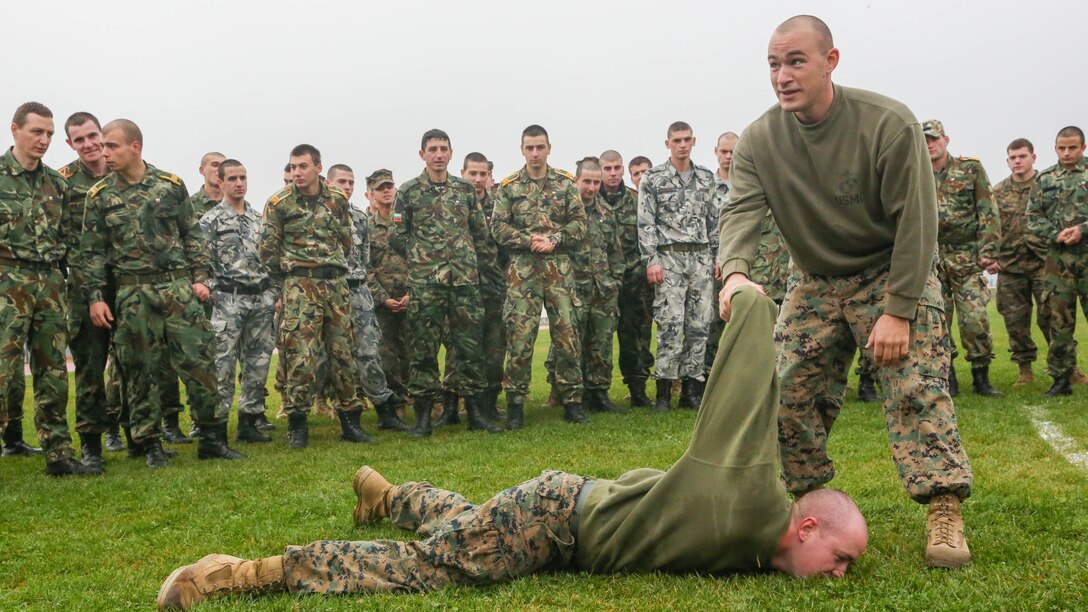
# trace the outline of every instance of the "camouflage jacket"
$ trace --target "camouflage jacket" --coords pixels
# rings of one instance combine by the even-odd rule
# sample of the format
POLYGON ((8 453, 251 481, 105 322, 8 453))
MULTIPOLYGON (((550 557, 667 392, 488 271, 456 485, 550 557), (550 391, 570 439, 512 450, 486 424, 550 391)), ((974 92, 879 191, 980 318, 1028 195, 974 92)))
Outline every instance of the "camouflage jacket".
POLYGON ((640 253, 647 266, 658 264, 657 254, 660 246, 675 244, 707 245, 712 253, 717 253, 719 237, 715 198, 716 190, 716 175, 706 168, 692 163, 692 174, 690 182, 685 186, 679 173, 668 161, 649 170, 643 175, 638 196, 638 232, 640 253))
POLYGON ((586 232, 583 240, 579 241, 571 259, 576 282, 583 284, 594 282, 603 290, 612 290, 612 284, 620 281, 626 268, 618 216, 606 200, 599 195, 587 204, 583 202, 586 218, 586 232))
POLYGON ((197 223, 184 183, 178 176, 147 164, 144 176, 138 184, 126 185, 118 173, 110 173, 88 192, 84 228, 77 257, 73 259, 82 282, 84 294, 91 303, 102 301, 108 267, 118 274, 153 274, 176 270, 189 270, 193 283, 205 283, 211 274, 206 243, 197 223))
POLYGON ((383 217, 377 209, 371 209, 369 229, 370 247, 370 271, 368 286, 377 305, 382 305, 387 299, 401 299, 408 291, 408 267, 405 257, 391 247, 390 240, 395 232, 395 228, 390 217, 383 217))
POLYGON ((66 194, 68 201, 65 217, 64 226, 67 238, 69 253, 74 254, 78 248, 81 234, 83 230, 87 192, 105 176, 94 176, 78 158, 72 162, 61 168, 57 171, 68 181, 68 190, 66 194))
POLYGON ((1041 268, 1044 262, 1030 245, 1032 238, 1027 228, 1027 205, 1029 194, 1038 176, 1038 172, 1032 178, 1022 182, 1016 182, 1011 175, 993 187, 993 197, 999 211, 1002 241, 997 258, 1001 266, 1003 272, 1022 273, 1035 271, 1041 268))
POLYGON ((495 257, 490 265, 480 265, 480 284, 481 292, 491 297, 501 296, 505 293, 506 283, 506 274, 510 259, 509 251, 506 247, 498 244, 491 231, 491 219, 494 207, 495 198, 492 192, 485 192, 485 197, 481 202, 481 206, 488 228, 488 239, 492 244, 495 251, 495 257))
POLYGON ((264 211, 259 248, 260 258, 269 271, 275 285, 281 285, 287 273, 296 268, 305 267, 332 266, 348 270, 348 259, 352 251, 352 223, 346 195, 338 188, 319 181, 319 193, 313 197, 303 196, 292 183, 268 199, 264 211))
POLYGON ((1052 253, 1073 252, 1086 252, 1088 243, 1088 166, 1082 157, 1073 168, 1067 169, 1058 164, 1040 172, 1029 196, 1027 215, 1028 230, 1036 238, 1030 244, 1042 258, 1052 253), (1064 228, 1079 226, 1083 237, 1078 244, 1070 246, 1055 243, 1057 236, 1064 228))
POLYGON ((190 199, 198 219, 202 217, 219 203, 219 200, 213 199, 204 189, 203 184, 197 193, 191 195, 190 199))
POLYGON ((258 249, 261 226, 261 217, 249 203, 245 202, 244 214, 239 214, 225 201, 218 204, 200 218, 200 228, 209 245, 212 275, 207 284, 210 289, 216 289, 218 285, 232 284, 252 287, 269 283, 269 275, 259 256, 258 249))
POLYGON ((409 180, 398 188, 392 216, 396 231, 391 242, 393 248, 404 255, 408 264, 410 285, 433 284, 459 286, 479 284, 479 270, 482 265, 494 264, 495 254, 494 243, 488 240, 486 222, 472 183, 449 174, 445 186, 436 186, 424 172, 419 177, 409 180))
POLYGON ((354 281, 367 281, 370 264, 369 213, 350 204, 350 213, 352 221, 352 234, 353 246, 351 255, 348 260, 349 268, 347 279, 354 281))
POLYGON ((67 181, 57 172, 41 162, 35 171, 26 171, 14 157, 13 148, 9 148, 0 162, 0 257, 38 263, 60 263, 67 252, 67 238, 65 224, 67 181))
POLYGON ((626 269, 629 272, 639 269, 642 265, 642 260, 639 248, 637 218, 638 193, 621 182, 617 191, 608 194, 602 190, 600 194, 614 211, 617 219, 626 269))
POLYGON ((531 235, 543 235, 556 240, 556 246, 551 254, 570 253, 577 242, 583 239, 585 231, 585 212, 573 178, 569 173, 549 166, 544 179, 536 180, 530 178, 525 168, 505 178, 497 190, 491 224, 493 234, 497 242, 513 253, 539 255, 531 252, 531 235))
POLYGON ((763 286, 766 295, 780 304, 784 298, 786 284, 790 269, 790 255, 783 237, 769 209, 761 222, 761 236, 757 254, 751 265, 750 276, 752 281, 763 286))
POLYGON ((994 204, 990 182, 982 164, 974 158, 948 156, 946 164, 934 177, 937 188, 938 212, 938 246, 944 260, 951 253, 963 255, 964 263, 974 265, 981 258, 995 259, 1001 243, 1001 227, 998 211, 994 204))

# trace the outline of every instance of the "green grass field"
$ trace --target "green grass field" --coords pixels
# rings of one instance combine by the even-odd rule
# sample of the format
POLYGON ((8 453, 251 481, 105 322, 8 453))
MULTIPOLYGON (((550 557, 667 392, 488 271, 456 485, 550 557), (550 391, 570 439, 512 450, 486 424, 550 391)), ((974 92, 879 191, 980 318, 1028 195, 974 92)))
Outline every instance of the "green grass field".
MULTIPOLYGON (((386 524, 364 528, 353 527, 350 477, 363 462, 375 465, 391 480, 427 480, 481 502, 495 492, 549 468, 608 478, 638 466, 667 467, 684 451, 694 422, 694 411, 674 411, 662 417, 642 409, 621 415, 594 415, 590 427, 564 424, 560 410, 540 407, 547 394, 542 365, 544 350, 540 350, 525 430, 495 436, 446 427, 424 442, 385 432, 377 444, 353 445, 337 441, 339 427, 326 417, 311 417, 311 447, 304 452, 288 452, 282 421, 272 444, 234 446, 249 455, 243 462, 198 461, 191 446, 175 447, 182 454, 169 468, 153 472, 123 453, 108 453, 106 476, 58 479, 45 477, 41 458, 0 458, 0 610, 102 610, 151 608, 161 582, 173 568, 215 551, 250 558, 281 553, 284 545, 327 539, 412 538, 386 524)), ((985 402, 971 394, 967 363, 958 363, 964 392, 956 402, 962 435, 974 468, 976 490, 964 509, 974 564, 957 572, 923 568, 925 509, 907 499, 893 470, 879 406, 855 402, 852 390, 830 443, 839 474, 833 484, 853 494, 870 522, 870 549, 844 580, 796 580, 779 574, 726 578, 660 575, 595 576, 566 573, 537 576, 486 589, 453 589, 425 595, 377 595, 333 598, 276 596, 260 599, 260 608, 273 610, 422 609, 596 609, 633 610, 782 609, 1012 610, 1088 608, 1088 473, 1065 459, 1037 435, 1025 407, 1040 406, 1084 454, 1088 449, 1088 388, 1079 387, 1073 397, 1046 401, 1041 395, 1050 382, 1037 363, 1035 386, 1012 390, 1017 371, 1008 359, 1003 321, 991 314, 997 345, 992 378, 1005 397, 985 402)), ((233 598, 206 604, 207 611, 251 607, 256 600, 233 598)), ((627 396, 617 374, 611 393, 618 402, 627 396)), ((367 412, 363 424, 374 431, 374 412, 367 412)), ((272 396, 268 414, 276 414, 279 397, 272 396)), ((1078 339, 1088 346, 1082 318, 1078 339)), ((26 432, 34 431, 28 408, 26 432)))

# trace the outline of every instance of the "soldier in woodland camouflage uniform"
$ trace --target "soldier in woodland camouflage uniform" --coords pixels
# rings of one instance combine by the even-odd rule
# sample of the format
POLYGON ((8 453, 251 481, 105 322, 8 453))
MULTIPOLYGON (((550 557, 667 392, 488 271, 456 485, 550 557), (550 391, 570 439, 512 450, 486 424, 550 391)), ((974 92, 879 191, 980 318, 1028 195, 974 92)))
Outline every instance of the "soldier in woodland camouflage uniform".
POLYGON ((646 393, 646 385, 653 362, 653 356, 650 350, 652 335, 654 290, 647 280, 645 267, 639 250, 637 220, 638 190, 627 187, 623 181, 624 163, 619 153, 612 149, 601 153, 600 162, 603 177, 600 194, 615 213, 620 230, 620 235, 625 263, 625 271, 619 290, 618 305, 617 338, 619 346, 619 366, 624 383, 629 389, 632 407, 650 407, 650 401, 646 393))
POLYGON ((136 124, 121 118, 103 128, 104 154, 112 172, 88 192, 84 233, 75 262, 81 283, 91 302, 90 312, 93 324, 110 329, 115 324, 114 345, 130 411, 131 452, 146 454, 147 466, 155 468, 168 464, 159 439, 161 414, 160 387, 163 382, 160 365, 168 353, 185 382, 195 421, 201 428, 198 457, 235 459, 242 456, 226 446, 226 415, 216 415, 216 383, 213 362, 214 334, 196 299, 210 297, 205 283, 210 274, 207 250, 183 183, 179 177, 151 166, 142 160, 143 136, 136 124), (111 269, 117 284, 116 313, 104 302, 104 292, 111 269))
POLYGON ((219 184, 218 168, 226 158, 221 152, 207 152, 201 159, 198 171, 205 180, 199 191, 191 196, 192 207, 200 219, 223 200, 224 193, 219 184))
POLYGON ((574 281, 571 264, 571 251, 585 235, 585 213, 572 177, 566 172, 550 167, 547 162, 551 147, 546 130, 537 124, 522 131, 521 150, 526 160, 525 168, 504 179, 496 194, 491 226, 496 242, 509 250, 511 258, 507 276, 507 297, 504 310, 507 332, 508 357, 504 384, 507 392, 507 425, 514 430, 523 425, 524 405, 531 381, 533 351, 539 326, 541 307, 547 310, 551 343, 555 351, 555 379, 567 422, 583 424, 589 422, 582 411, 582 375, 579 336, 573 306, 574 281))
POLYGON ((350 207, 343 191, 321 181, 321 155, 315 147, 303 144, 292 149, 290 160, 294 182, 272 196, 265 205, 259 248, 260 257, 268 270, 281 302, 279 341, 281 348, 279 367, 284 368, 282 402, 288 417, 288 443, 291 448, 300 449, 308 445, 308 413, 322 389, 329 389, 339 403, 350 401, 355 394, 356 366, 354 359, 349 287, 346 278, 353 246, 350 207), (321 358, 328 359, 328 386, 318 377, 321 358))
MULTIPOLYGON (((391 217, 391 210, 396 191, 392 175, 388 170, 379 169, 367 177, 367 198, 370 203, 370 214, 369 218, 371 262, 368 285, 376 306, 376 313, 381 332, 380 355, 388 386, 399 396, 406 397, 409 370, 408 351, 410 334, 407 323, 407 304, 410 299, 407 284, 408 271, 406 259, 389 245, 395 230, 391 217)), ((383 423, 379 420, 379 429, 401 429, 394 422, 383 423)))
POLYGON ((408 305, 408 321, 411 331, 409 392, 413 398, 416 421, 415 438, 431 435, 431 410, 441 391, 438 367, 439 343, 445 339, 450 365, 458 370, 455 392, 465 400, 469 429, 501 432, 501 428, 486 418, 481 410, 482 395, 485 390, 482 368, 481 323, 483 316, 479 290, 479 268, 493 264, 495 256, 494 243, 487 238, 488 228, 473 185, 449 174, 447 168, 452 152, 449 136, 441 130, 428 130, 421 139, 420 157, 427 164, 424 173, 398 187, 393 216, 396 232, 391 245, 405 255, 409 269, 409 287, 413 298, 408 305))
MULTIPOLYGON (((12 122, 14 144, 0 159, 0 347, 0 430, 4 431, 4 455, 34 454, 23 440, 22 417, 24 374, 24 347, 29 349, 35 394, 35 422, 45 455, 46 473, 55 476, 101 473, 101 464, 82 464, 73 460, 67 418, 68 380, 64 350, 67 344, 66 314, 68 306, 62 264, 67 249, 65 219, 67 183, 63 177, 41 161, 49 146, 54 132, 52 112, 40 103, 28 102, 16 109, 12 122)), ((84 444, 98 443, 97 456, 101 457, 101 435, 86 436, 84 444)))
MULTIPOLYGON (((928 120, 923 126, 937 187, 939 220, 939 254, 938 267, 948 321, 947 327, 951 330, 953 311, 958 313, 960 335, 971 366, 974 392, 979 395, 995 397, 1001 395, 989 382, 989 366, 993 354, 987 307, 991 291, 981 271, 997 272, 996 256, 1001 242, 1000 223, 987 174, 978 159, 961 157, 953 158, 947 151, 948 138, 940 121, 928 120)), ((950 393, 955 397, 958 387, 954 366, 950 370, 950 393)), ((950 337, 954 358, 957 353, 954 339, 950 337)))
POLYGON ((680 403, 682 407, 697 408, 701 401, 707 341, 714 312, 713 278, 717 273, 713 255, 718 249, 718 215, 715 203, 715 176, 713 172, 692 162, 689 156, 695 141, 690 125, 675 121, 667 131, 666 147, 670 150, 670 160, 646 172, 639 189, 638 229, 640 250, 647 267, 647 278, 655 287, 654 317, 658 327, 656 366, 657 396, 654 407, 657 411, 668 411, 673 380, 683 379, 683 387, 680 403))
POLYGON ((1045 256, 1045 298, 1051 319, 1048 370, 1054 381, 1046 396, 1072 395, 1071 381, 1076 369, 1076 346, 1074 338, 1078 299, 1083 312, 1088 315, 1088 221, 1088 167, 1084 158, 1085 140, 1083 131, 1075 126, 1069 126, 1058 132, 1055 145, 1058 163, 1040 173, 1030 192, 1027 213, 1028 229, 1033 238, 1030 243, 1039 255, 1045 256))
MULTIPOLYGON (((719 136, 714 149, 719 165, 715 173, 715 186, 714 197, 715 217, 720 216, 720 212, 727 200, 729 187, 729 179, 728 175, 733 153, 738 137, 734 132, 725 132, 719 136)), ((720 338, 726 323, 717 316, 712 316, 709 331, 705 359, 705 375, 709 375, 718 349, 720 338)), ((717 313, 717 297, 723 287, 719 273, 715 275, 713 279, 714 312, 717 313)))
POLYGON ((238 400, 238 441, 266 442, 272 439, 261 430, 271 426, 265 417, 266 384, 274 340, 274 312, 275 298, 267 272, 258 255, 261 217, 245 199, 248 184, 246 170, 238 160, 223 160, 216 170, 224 199, 201 217, 200 228, 208 242, 212 271, 208 284, 212 294, 213 311, 211 321, 216 337, 216 365, 218 384, 218 416, 227 417, 234 402, 236 371, 241 388, 238 400))

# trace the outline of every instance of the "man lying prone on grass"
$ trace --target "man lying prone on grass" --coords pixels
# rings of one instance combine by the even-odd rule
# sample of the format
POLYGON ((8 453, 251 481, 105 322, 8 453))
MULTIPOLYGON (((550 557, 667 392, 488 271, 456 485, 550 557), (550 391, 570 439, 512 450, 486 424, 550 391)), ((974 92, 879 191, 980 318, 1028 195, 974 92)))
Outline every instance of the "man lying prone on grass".
POLYGON ((733 317, 723 336, 691 443, 685 454, 665 472, 646 468, 630 471, 613 480, 593 479, 553 470, 504 491, 477 507, 461 496, 420 481, 393 485, 366 465, 352 479, 357 501, 353 515, 357 525, 388 518, 399 527, 415 531, 424 539, 417 541, 318 541, 305 546, 288 546, 284 554, 252 561, 212 554, 174 571, 162 585, 158 598, 159 609, 185 609, 205 599, 233 592, 353 593, 391 591, 421 592, 457 585, 488 585, 547 570, 567 568, 598 573, 657 571, 721 574, 775 569, 796 576, 826 575, 840 578, 867 547, 867 524, 853 501, 844 492, 820 488, 791 503, 778 477, 777 413, 780 401, 773 340, 776 305, 750 287, 743 287, 732 296, 733 317))

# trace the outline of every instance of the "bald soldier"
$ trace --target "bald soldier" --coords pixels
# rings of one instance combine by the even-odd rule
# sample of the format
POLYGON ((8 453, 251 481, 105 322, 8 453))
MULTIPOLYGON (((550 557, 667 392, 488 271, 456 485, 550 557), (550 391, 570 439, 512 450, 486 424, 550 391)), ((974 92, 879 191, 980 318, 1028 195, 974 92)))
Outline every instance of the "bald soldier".
POLYGON ((357 501, 352 516, 358 525, 389 519, 396 527, 417 532, 423 540, 408 542, 385 540, 366 542, 318 541, 305 546, 287 546, 284 554, 251 561, 225 555, 210 555, 172 572, 159 590, 158 609, 187 609, 205 600, 231 593, 254 594, 277 592, 324 594, 431 591, 451 586, 486 586, 549 570, 564 569, 602 574, 656 571, 713 575, 774 570, 798 577, 823 575, 840 579, 865 550, 869 539, 865 520, 848 494, 832 489, 819 490, 791 503, 777 476, 775 431, 778 392, 773 335, 776 305, 750 288, 740 288, 733 300, 734 318, 724 335, 692 438, 684 455, 666 471, 645 468, 629 471, 610 481, 549 470, 476 506, 458 494, 419 481, 393 485, 366 465, 352 479, 357 501))
POLYGON ((771 83, 779 102, 744 130, 732 159, 730 199, 722 213, 720 261, 725 283, 720 301, 723 319, 730 319, 730 297, 739 286, 752 284, 751 269, 759 244, 760 226, 769 208, 782 233, 794 265, 775 332, 780 348, 778 368, 782 388, 779 437, 784 482, 790 492, 799 497, 823 487, 836 475, 825 445, 838 411, 823 401, 829 376, 843 379, 856 343, 871 355, 884 393, 884 410, 892 453, 901 482, 914 501, 929 505, 926 563, 936 567, 960 567, 971 561, 959 503, 971 494, 972 472, 960 438, 947 383, 950 350, 934 262, 937 240, 936 191, 921 126, 908 107, 883 95, 833 84, 831 76, 841 56, 825 23, 813 16, 797 16, 782 23, 771 36, 768 53, 771 83))

